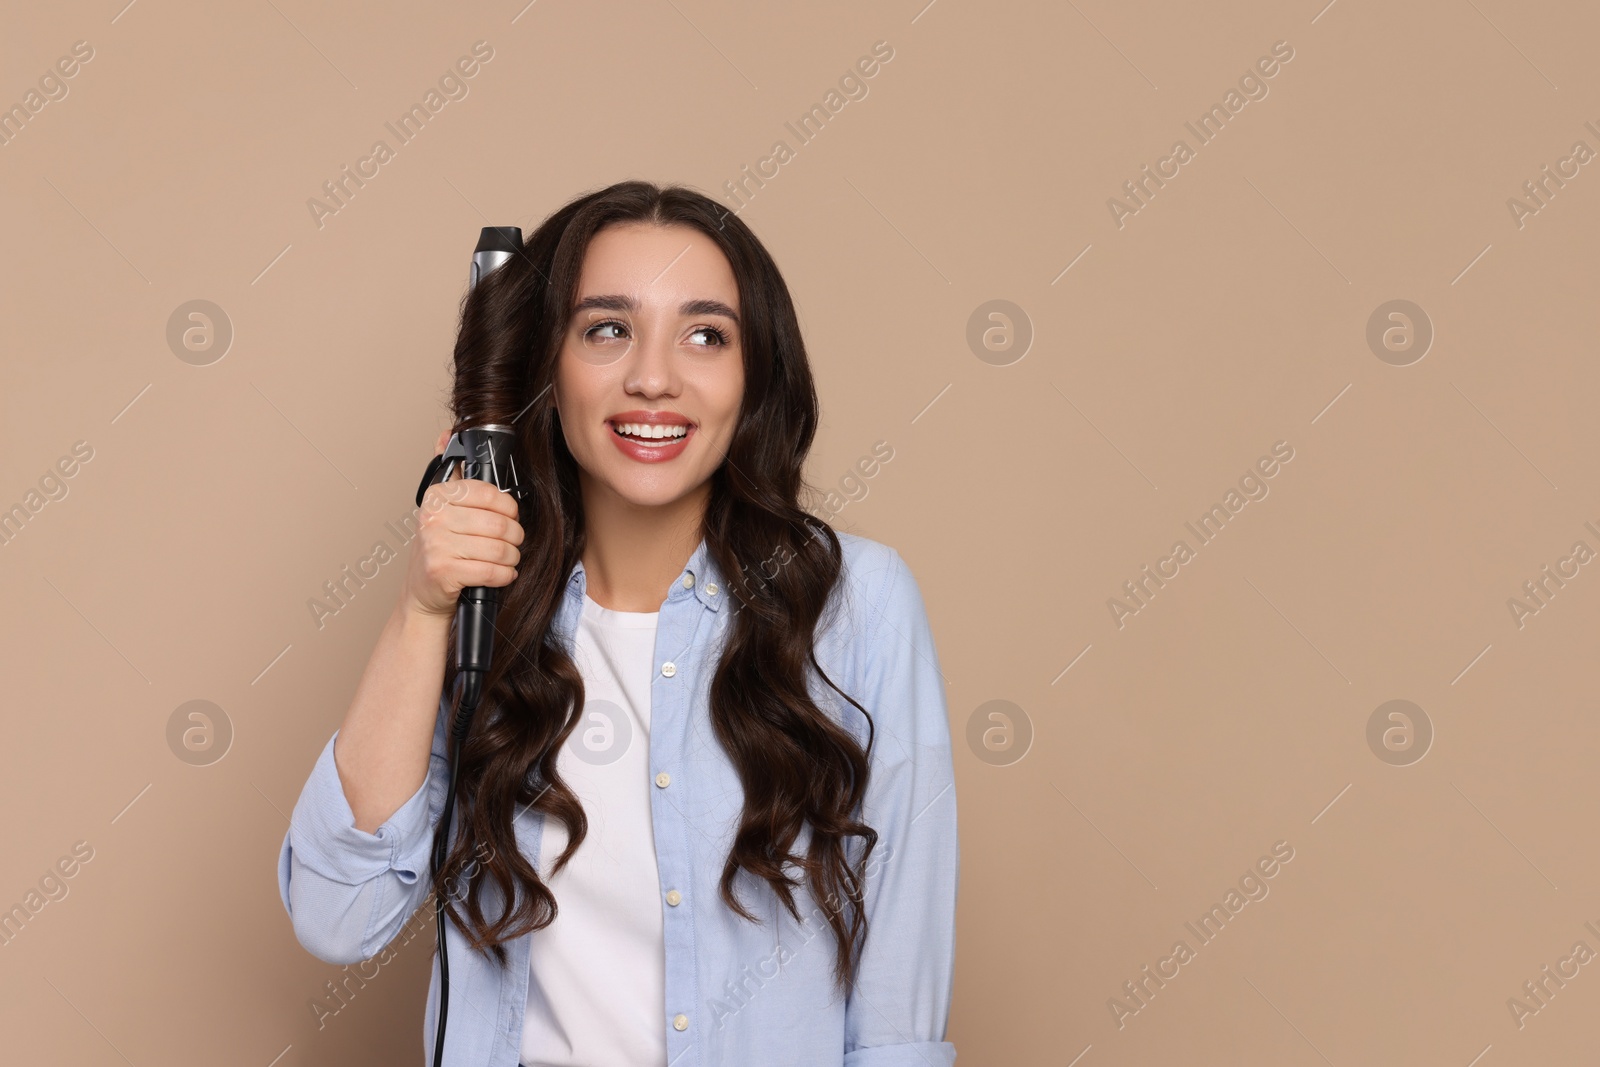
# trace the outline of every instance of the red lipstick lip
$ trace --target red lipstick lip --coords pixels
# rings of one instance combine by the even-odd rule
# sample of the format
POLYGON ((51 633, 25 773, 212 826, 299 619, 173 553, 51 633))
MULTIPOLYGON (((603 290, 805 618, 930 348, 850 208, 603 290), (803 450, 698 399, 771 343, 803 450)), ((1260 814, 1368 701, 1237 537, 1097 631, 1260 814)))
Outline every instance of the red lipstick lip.
POLYGON ((676 412, 666 411, 633 410, 615 414, 606 420, 610 424, 623 423, 638 423, 648 425, 679 425, 694 426, 693 421, 676 412))

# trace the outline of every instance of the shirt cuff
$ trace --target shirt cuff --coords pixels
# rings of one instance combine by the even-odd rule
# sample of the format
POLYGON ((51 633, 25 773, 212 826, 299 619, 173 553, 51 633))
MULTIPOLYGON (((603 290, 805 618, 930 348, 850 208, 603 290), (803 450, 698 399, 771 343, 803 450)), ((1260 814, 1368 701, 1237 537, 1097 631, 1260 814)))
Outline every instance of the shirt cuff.
POLYGON ((372 834, 356 828, 335 761, 334 747, 339 735, 337 730, 322 750, 295 807, 289 830, 290 844, 298 860, 311 871, 328 880, 354 886, 362 885, 391 869, 404 884, 411 884, 430 869, 432 826, 427 802, 432 776, 427 776, 414 794, 372 834))
POLYGON ((951 1067, 956 1061, 956 1050, 953 1043, 946 1041, 936 1042, 917 1042, 859 1048, 845 1054, 842 1067, 951 1067))

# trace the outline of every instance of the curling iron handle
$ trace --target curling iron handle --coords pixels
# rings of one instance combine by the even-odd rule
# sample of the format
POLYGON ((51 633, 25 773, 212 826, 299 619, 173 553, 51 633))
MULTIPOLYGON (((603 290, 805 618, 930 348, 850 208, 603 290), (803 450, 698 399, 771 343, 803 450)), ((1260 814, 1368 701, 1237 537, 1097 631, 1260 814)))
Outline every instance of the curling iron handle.
POLYGON ((470 587, 462 590, 457 615, 456 653, 458 669, 488 672, 493 649, 494 625, 498 607, 498 587, 470 587))

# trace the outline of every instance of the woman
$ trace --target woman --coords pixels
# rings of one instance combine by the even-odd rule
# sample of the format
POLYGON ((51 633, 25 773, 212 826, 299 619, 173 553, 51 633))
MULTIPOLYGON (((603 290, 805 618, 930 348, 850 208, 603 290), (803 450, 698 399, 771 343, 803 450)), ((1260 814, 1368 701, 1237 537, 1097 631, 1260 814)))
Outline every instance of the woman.
MULTIPOLYGON (((352 963, 382 953, 432 890, 447 897, 450 1002, 444 1062, 449 1067, 743 1067, 953 1064, 955 1047, 943 1040, 952 988, 958 857, 953 769, 942 675, 918 584, 893 548, 833 529, 801 507, 802 466, 817 427, 817 400, 794 308, 778 268, 744 223, 698 192, 627 181, 571 201, 468 295, 457 345, 456 413, 517 410, 523 482, 535 491, 526 513, 488 482, 453 480, 428 489, 398 602, 379 639, 342 725, 324 747, 298 802, 280 857, 280 892, 302 945, 328 963, 352 963), (429 858, 447 783, 448 638, 459 592, 466 586, 502 587, 494 664, 460 761, 458 799, 448 861, 433 882, 429 858)), ((436 959, 424 1024, 424 1050, 431 1057, 439 987, 436 959)))

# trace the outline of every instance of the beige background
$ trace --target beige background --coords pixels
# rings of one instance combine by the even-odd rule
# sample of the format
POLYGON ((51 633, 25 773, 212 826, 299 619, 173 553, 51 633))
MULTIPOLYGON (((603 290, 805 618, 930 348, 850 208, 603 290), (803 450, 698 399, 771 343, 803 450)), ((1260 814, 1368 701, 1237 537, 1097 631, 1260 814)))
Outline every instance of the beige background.
POLYGON ((713 0, 459 5, 111 3, 12 6, 0 37, 0 102, 12 103, 82 39, 95 55, 0 153, 5 323, 0 508, 20 504, 78 440, 94 455, 0 552, 6 678, 0 907, 18 905, 80 840, 94 855, 0 952, 0 1025, 10 1063, 298 1065, 418 1062, 431 926, 319 1029, 310 1001, 341 973, 299 949, 276 893, 276 854, 302 781, 341 715, 398 584, 392 563, 319 631, 306 604, 404 517, 446 411, 447 367, 471 246, 483 224, 532 226, 574 194, 628 177, 687 182, 715 195, 784 139, 795 154, 742 211, 783 268, 801 311, 826 413, 810 479, 833 487, 881 440, 895 453, 833 521, 899 548, 922 583, 948 679, 964 853, 950 1033, 964 1064, 1559 1064, 1595 1048, 1600 963, 1589 963, 1519 1027, 1506 1002, 1581 942, 1600 952, 1595 689, 1600 566, 1590 562, 1519 628, 1507 602, 1581 541, 1600 551, 1594 285, 1600 166, 1588 164, 1519 229, 1506 202, 1600 126, 1593 6, 1477 0, 1398 3, 839 3, 760 7, 713 0), (480 39, 494 58, 320 229, 306 203, 376 140, 480 39), (1106 603, 1159 558, 1279 440, 1294 458, 1120 630, 1106 603), (1435 732, 1425 759, 1397 767, 1368 747, 1367 720, 1390 699, 1415 701, 1435 732), (1396 298, 1419 304, 1436 334, 1423 359, 1391 366, 1365 340, 1369 316, 1396 298), (235 331, 225 356, 194 366, 168 347, 168 318, 197 298, 217 303, 235 331), (234 731, 223 759, 197 766, 175 756, 166 725, 187 700, 214 701, 234 731), (1210 945, 1185 930, 1280 840, 1295 854, 1210 945), (880 40, 895 54, 809 145, 786 130, 880 40), (1209 145, 1185 131, 1281 40, 1294 54, 1209 145), (981 361, 965 340, 974 311, 998 298, 1022 308, 1034 340, 981 361), (1196 156, 1120 229, 1106 203, 1182 137, 1196 156), (1120 1029, 1107 1002, 1184 938, 1195 957, 1120 1029), (1014 702, 1010 749, 969 744, 968 722, 990 700, 1014 702))

